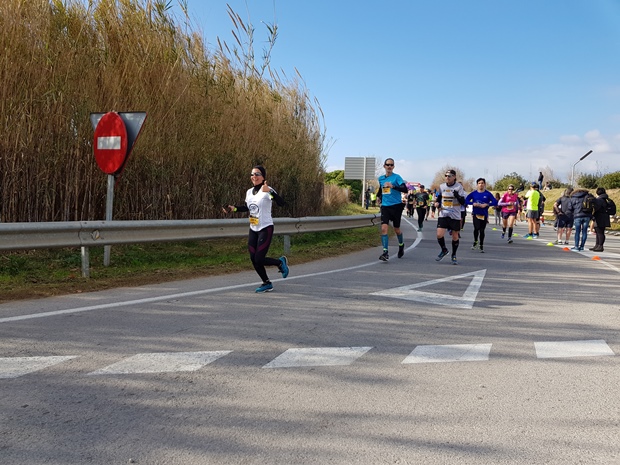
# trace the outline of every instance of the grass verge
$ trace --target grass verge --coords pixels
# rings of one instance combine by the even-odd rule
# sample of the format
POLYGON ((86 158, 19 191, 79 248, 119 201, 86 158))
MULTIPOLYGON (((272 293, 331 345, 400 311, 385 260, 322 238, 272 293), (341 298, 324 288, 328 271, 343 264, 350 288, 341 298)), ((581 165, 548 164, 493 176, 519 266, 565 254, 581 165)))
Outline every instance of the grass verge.
MULTIPOLYGON (((75 248, 11 252, 0 254, 0 302, 103 290, 118 287, 128 287, 252 270, 247 251, 247 239, 220 240, 112 246, 110 267, 103 267, 103 247, 90 248, 90 278, 82 278, 80 250, 75 248)), ((308 233, 291 236, 291 252, 288 256, 291 266, 319 259, 353 252, 380 245, 380 239, 375 227, 316 233, 308 233)), ((283 237, 275 236, 268 256, 277 257, 282 255, 284 247, 283 237)), ((345 211, 338 211, 339 215, 352 214, 376 213, 378 209, 364 210, 347 207, 345 211)))

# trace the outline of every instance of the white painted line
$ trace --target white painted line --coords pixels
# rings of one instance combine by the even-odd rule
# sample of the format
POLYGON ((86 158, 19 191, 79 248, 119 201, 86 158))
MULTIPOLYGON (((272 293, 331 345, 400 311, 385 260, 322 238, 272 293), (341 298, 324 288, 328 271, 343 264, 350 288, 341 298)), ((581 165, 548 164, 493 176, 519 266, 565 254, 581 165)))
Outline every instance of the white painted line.
POLYGON ((208 352, 189 352, 167 353, 148 353, 138 354, 88 374, 90 375, 127 374, 195 371, 232 352, 233 351, 210 351, 208 352))
POLYGON ((568 341, 538 342, 534 342, 537 358, 555 358, 576 357, 599 356, 611 356, 615 355, 611 348, 607 344, 604 340, 581 340, 577 341, 568 341))
POLYGON ((76 356, 37 356, 33 357, 6 357, 0 358, 0 379, 5 379, 14 378, 40 370, 66 361, 78 357, 76 356))
POLYGON ((97 138, 97 148, 100 150, 119 150, 121 147, 121 136, 101 136, 97 138))
POLYGON ((372 348, 373 347, 344 347, 340 348, 301 348, 289 349, 279 356, 267 364, 262 368, 277 368, 300 367, 323 366, 332 366, 349 365, 372 348))
POLYGON ((438 279, 371 293, 368 295, 373 295, 427 303, 446 306, 469 309, 473 308, 478 293, 486 273, 487 269, 464 274, 438 279), (414 290, 419 288, 447 282, 469 277, 473 278, 462 296, 457 296, 451 295, 414 290))
POLYGON ((424 345, 416 347, 402 362, 402 364, 424 363, 443 362, 485 361, 488 361, 492 344, 459 344, 455 345, 424 345))

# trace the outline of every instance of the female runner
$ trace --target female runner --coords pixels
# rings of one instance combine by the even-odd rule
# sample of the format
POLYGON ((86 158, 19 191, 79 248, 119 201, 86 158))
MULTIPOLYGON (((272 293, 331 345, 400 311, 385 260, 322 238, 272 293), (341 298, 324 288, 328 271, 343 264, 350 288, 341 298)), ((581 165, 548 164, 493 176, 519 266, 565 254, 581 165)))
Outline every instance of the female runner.
POLYGON ((266 172, 263 166, 258 165, 253 167, 251 174, 251 178, 253 185, 246 193, 245 205, 229 205, 222 210, 226 213, 231 212, 249 212, 250 229, 248 240, 248 249, 253 266, 263 282, 254 292, 259 293, 270 292, 274 288, 268 277, 265 266, 277 266, 284 279, 290 273, 285 255, 277 259, 266 257, 272 240, 274 228, 271 210, 274 199, 278 206, 284 206, 284 201, 273 188, 268 185, 265 179, 266 172))

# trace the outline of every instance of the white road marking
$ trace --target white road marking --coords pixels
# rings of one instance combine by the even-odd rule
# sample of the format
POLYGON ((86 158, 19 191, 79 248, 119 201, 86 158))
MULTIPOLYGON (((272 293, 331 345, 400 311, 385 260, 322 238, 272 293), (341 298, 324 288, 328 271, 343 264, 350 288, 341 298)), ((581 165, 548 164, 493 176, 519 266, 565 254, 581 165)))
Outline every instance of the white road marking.
POLYGON ((458 344, 456 345, 424 345, 416 347, 402 362, 402 364, 424 363, 437 362, 453 362, 476 361, 488 361, 492 344, 458 344))
POLYGON ((16 378, 66 361, 78 357, 76 356, 36 356, 32 357, 4 357, 0 358, 0 379, 16 378))
POLYGON ((537 358, 554 358, 575 357, 598 356, 611 356, 616 355, 604 340, 581 340, 579 341, 565 341, 543 342, 534 342, 537 358))
POLYGON ((322 366, 328 366, 349 365, 373 347, 343 347, 341 348, 297 348, 289 349, 264 366, 262 368, 278 368, 299 367, 322 366))
POLYGON ((153 373, 195 371, 232 352, 228 350, 226 351, 192 352, 164 353, 145 353, 135 355, 91 373, 87 375, 153 373))
POLYGON ((473 308, 478 293, 486 273, 486 269, 459 275, 413 284, 371 293, 369 295, 388 297, 427 303, 469 309, 473 308), (414 290, 419 288, 434 285, 468 277, 472 277, 471 283, 465 291, 462 296, 457 296, 414 290))

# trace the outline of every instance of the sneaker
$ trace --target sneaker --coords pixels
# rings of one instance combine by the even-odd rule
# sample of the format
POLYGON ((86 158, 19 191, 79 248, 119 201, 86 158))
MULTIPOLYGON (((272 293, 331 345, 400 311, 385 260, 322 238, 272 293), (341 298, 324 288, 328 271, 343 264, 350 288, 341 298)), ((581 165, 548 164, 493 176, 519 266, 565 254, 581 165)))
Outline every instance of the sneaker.
POLYGON ((450 252, 447 249, 443 249, 445 250, 442 250, 438 256, 437 255, 436 261, 440 261, 450 252))
POLYGON ((539 234, 533 234, 532 237, 533 239, 537 239, 539 236, 539 234))
POLYGON ((399 248, 397 256, 398 258, 402 258, 404 255, 404 245, 399 245, 399 248))
POLYGON ((501 236, 502 239, 506 238, 505 237, 505 233, 502 233, 501 236))
POLYGON ((562 244, 562 241, 561 240, 557 240, 556 239, 555 244, 562 244))
POLYGON ((480 253, 485 253, 484 248, 483 250, 483 246, 480 246, 480 253))
POLYGON ((451 263, 454 265, 458 265, 458 262, 456 256, 453 255, 451 258, 451 263))
POLYGON ((524 239, 528 239, 533 237, 531 233, 530 235, 529 233, 523 236, 524 239))
POLYGON ((575 251, 579 251, 580 250, 579 247, 573 247, 569 250, 575 251))
POLYGON ((569 243, 570 242, 566 241, 565 240, 564 245, 568 245, 569 243))
POLYGON ((471 250, 475 250, 478 249, 478 242, 474 242, 472 248, 471 246, 471 250))
POLYGON ((421 232, 423 231, 423 227, 419 227, 418 231, 421 232))
POLYGON ((510 244, 514 242, 513 241, 512 238, 509 238, 507 242, 508 243, 510 244))
POLYGON ((580 251, 584 251, 584 247, 579 247, 578 251, 579 250, 580 251))
POLYGON ((389 256, 388 251, 384 251, 382 255, 380 255, 379 259, 383 261, 387 261, 389 260, 389 256))
POLYGON ((272 283, 268 282, 270 283, 264 283, 254 291, 257 293, 271 292, 273 290, 273 286, 272 283))
POLYGON ((279 267, 279 272, 282 273, 282 278, 286 278, 287 277, 289 273, 289 269, 286 256, 283 256, 278 259, 282 262, 281 263, 279 267))

